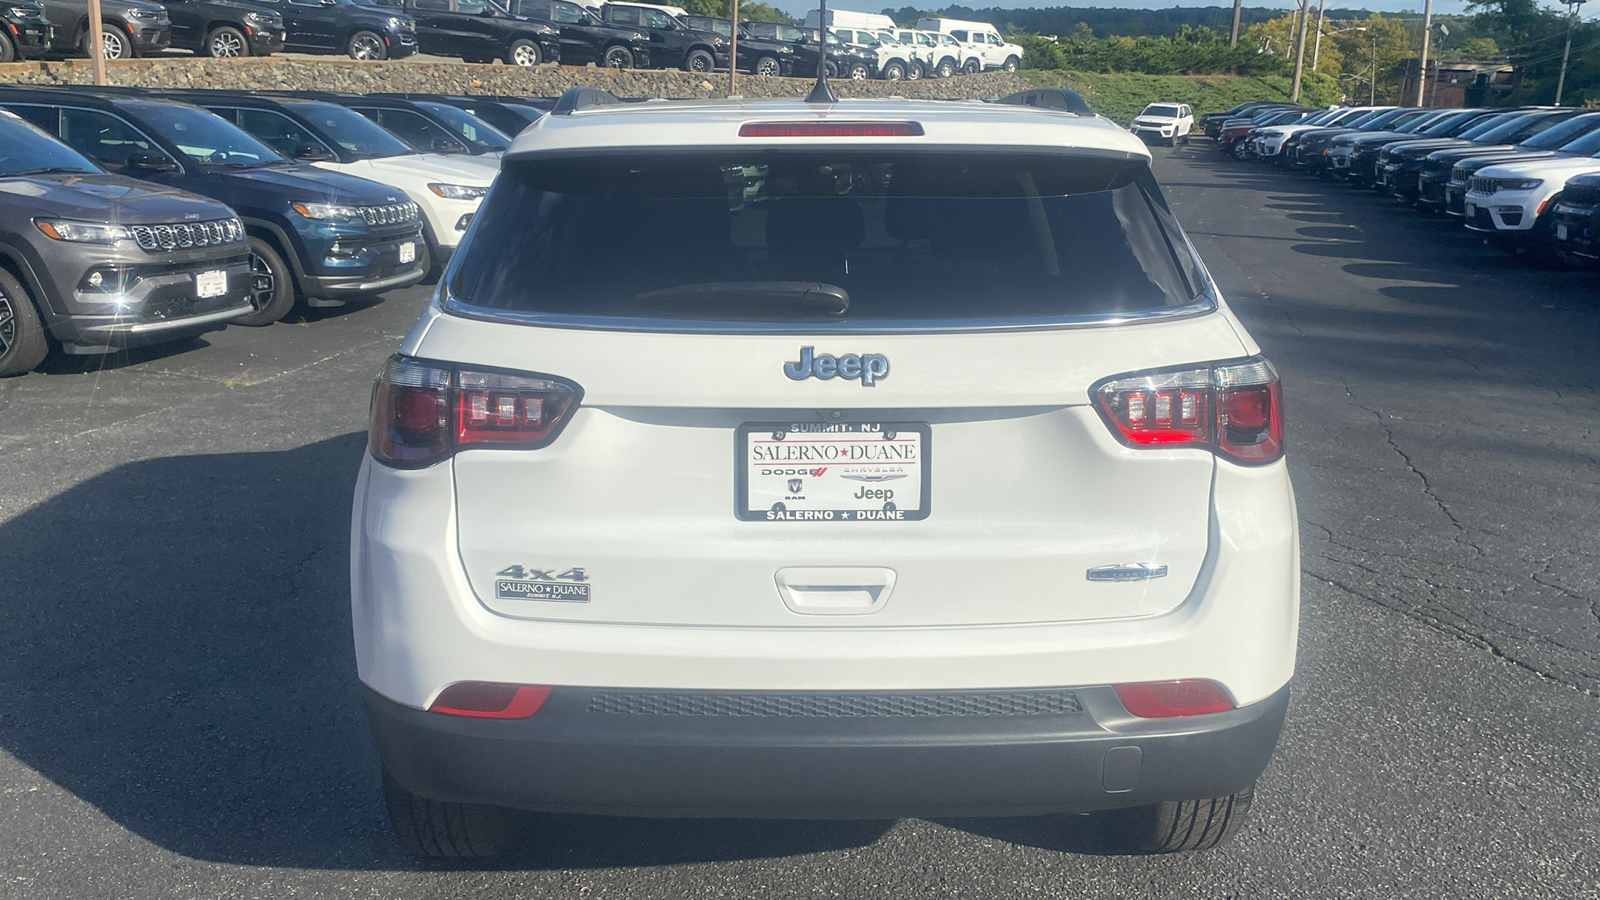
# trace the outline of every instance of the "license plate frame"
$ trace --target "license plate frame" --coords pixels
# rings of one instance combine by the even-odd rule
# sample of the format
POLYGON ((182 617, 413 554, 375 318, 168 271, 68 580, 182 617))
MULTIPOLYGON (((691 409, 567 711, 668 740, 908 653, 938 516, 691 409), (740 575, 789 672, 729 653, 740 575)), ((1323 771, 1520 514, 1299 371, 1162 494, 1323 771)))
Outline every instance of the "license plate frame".
POLYGON ((926 520, 931 510, 931 427, 928 423, 874 421, 841 423, 744 423, 737 428, 734 445, 735 515, 739 520, 774 522, 897 522, 926 520), (840 445, 865 447, 885 440, 896 445, 893 458, 874 458, 839 451, 840 445), (917 505, 907 510, 893 500, 915 484, 917 505), (764 464, 756 460, 757 441, 778 451, 764 464), (791 506, 809 490, 827 495, 797 508, 791 506), (888 495, 851 500, 850 487, 857 492, 889 492, 888 495), (901 456, 912 434, 915 438, 915 458, 901 456), (802 481, 800 490, 786 491, 791 479, 802 481), (770 504, 756 497, 770 498, 782 495, 770 504), (812 446, 811 450, 795 450, 803 446, 812 446), (825 497, 842 498, 832 503, 825 497))
POLYGON ((226 295, 228 291, 228 282, 227 271, 220 270, 208 270, 196 273, 194 277, 194 285, 197 298, 202 299, 211 299, 226 295))
POLYGON ((398 250, 399 262, 403 264, 407 264, 415 262, 417 257, 417 249, 415 241, 408 241, 399 245, 398 250))

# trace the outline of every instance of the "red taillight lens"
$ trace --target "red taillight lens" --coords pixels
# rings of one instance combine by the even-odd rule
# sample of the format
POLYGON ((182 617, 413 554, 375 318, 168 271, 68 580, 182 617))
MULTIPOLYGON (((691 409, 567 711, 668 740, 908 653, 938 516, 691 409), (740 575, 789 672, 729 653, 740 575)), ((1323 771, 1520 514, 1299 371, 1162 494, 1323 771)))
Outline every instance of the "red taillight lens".
POLYGON ((527 718, 538 712, 551 692, 551 687, 482 682, 459 682, 446 687, 428 708, 430 712, 469 717, 507 719, 527 718))
POLYGON ((1268 361, 1259 358, 1241 362, 1116 376, 1097 384, 1091 393, 1098 410, 1122 443, 1137 447, 1204 447, 1242 463, 1268 463, 1283 456, 1283 427, 1281 390, 1277 374, 1268 361))
POLYGON ((1232 698, 1222 686, 1209 680, 1189 679, 1171 681, 1121 684, 1113 685, 1115 692, 1129 713, 1140 718, 1163 718, 1199 715, 1235 709, 1232 698))
POLYGON ((788 137, 888 137, 921 136, 925 133, 919 122, 757 122, 740 125, 739 137, 775 138, 788 137))
POLYGON ((393 466, 413 468, 432 464, 461 449, 483 445, 536 449, 553 441, 582 397, 577 386, 539 375, 479 369, 458 369, 449 365, 396 356, 388 360, 375 385, 369 434, 369 448, 376 459, 393 466))

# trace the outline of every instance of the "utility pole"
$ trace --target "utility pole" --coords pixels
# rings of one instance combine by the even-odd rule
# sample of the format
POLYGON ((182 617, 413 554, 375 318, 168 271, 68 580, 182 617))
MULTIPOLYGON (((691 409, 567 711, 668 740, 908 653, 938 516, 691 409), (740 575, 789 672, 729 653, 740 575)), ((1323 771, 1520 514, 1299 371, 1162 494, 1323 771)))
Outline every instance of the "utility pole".
POLYGON ((1567 71, 1573 32, 1576 23, 1578 19, 1578 8, 1584 0, 1563 0, 1569 8, 1569 27, 1566 39, 1554 102, 1556 106, 1561 106, 1564 90, 1564 84, 1567 71))
POLYGON ((1291 100, 1298 102, 1300 95, 1303 70, 1305 42, 1309 16, 1309 0, 1302 0, 1300 11, 1300 19, 1297 35, 1295 61, 1291 100))
POLYGON ((87 51, 90 58, 94 84, 103 85, 107 84, 103 42, 103 26, 100 0, 88 0, 87 8, 88 28, 87 34, 88 42, 87 51))
POLYGON ((740 0, 730 0, 732 28, 730 38, 729 63, 729 86, 728 93, 730 97, 736 95, 736 78, 739 20, 739 12, 738 7, 740 0))
POLYGON ((1432 0, 1425 0, 1425 5, 1419 74, 1415 106, 1422 107, 1426 81, 1431 32, 1431 16, 1432 0))
POLYGON ((1237 45, 1240 29, 1242 0, 1234 0, 1233 9, 1232 26, 1230 36, 1230 48, 1237 45))
POLYGON ((1320 45, 1325 22, 1324 15, 1324 6, 1325 0, 1318 0, 1319 4, 1318 13, 1318 27, 1315 35, 1312 65, 1312 71, 1317 70, 1320 51, 1320 45))
POLYGON ((1370 96, 1369 97, 1369 106, 1376 106, 1375 96, 1376 56, 1376 44, 1377 38, 1375 32, 1370 35, 1371 39, 1371 69, 1369 81, 1370 96))

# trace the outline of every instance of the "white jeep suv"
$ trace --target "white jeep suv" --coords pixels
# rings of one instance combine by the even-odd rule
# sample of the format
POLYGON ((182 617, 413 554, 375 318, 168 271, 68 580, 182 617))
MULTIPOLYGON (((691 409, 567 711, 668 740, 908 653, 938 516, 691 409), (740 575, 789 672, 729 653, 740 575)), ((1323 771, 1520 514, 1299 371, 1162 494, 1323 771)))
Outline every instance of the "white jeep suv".
POLYGON ((1180 142, 1187 143, 1194 124, 1192 110, 1187 104, 1175 103, 1151 103, 1137 116, 1132 120, 1130 131, 1136 136, 1146 141, 1165 141, 1170 147, 1180 142))
POLYGON ((1510 161, 1477 170, 1470 178, 1464 200, 1464 223, 1467 228, 1487 235, 1492 242, 1509 251, 1528 250, 1547 262, 1559 262, 1554 252, 1554 206, 1567 180, 1573 176, 1600 171, 1600 131, 1564 147, 1563 155, 1520 162, 1510 161))
POLYGON ((422 858, 492 855, 517 837, 508 809, 629 815, 873 817, 1102 811, 1109 838, 1148 853, 1211 847, 1238 829, 1279 734, 1295 662, 1299 565, 1278 376, 1223 301, 1155 182, 1147 148, 1107 118, 1005 102, 743 100, 621 103, 600 91, 575 89, 517 139, 435 298, 379 374, 353 508, 351 572, 355 651, 395 831, 422 858), (594 254, 629 233, 643 237, 621 255, 594 254))

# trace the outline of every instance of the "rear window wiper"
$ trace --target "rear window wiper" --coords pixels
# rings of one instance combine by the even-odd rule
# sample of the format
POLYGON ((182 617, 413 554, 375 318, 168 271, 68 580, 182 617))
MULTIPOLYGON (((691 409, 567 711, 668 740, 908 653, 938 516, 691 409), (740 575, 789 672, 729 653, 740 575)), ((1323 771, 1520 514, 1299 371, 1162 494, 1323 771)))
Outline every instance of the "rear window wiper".
POLYGON ((844 288, 832 284, 802 281, 748 281, 744 282, 711 282, 687 284, 638 294, 636 299, 647 304, 701 303, 754 310, 767 306, 790 307, 806 312, 841 316, 849 309, 849 294, 844 288))

